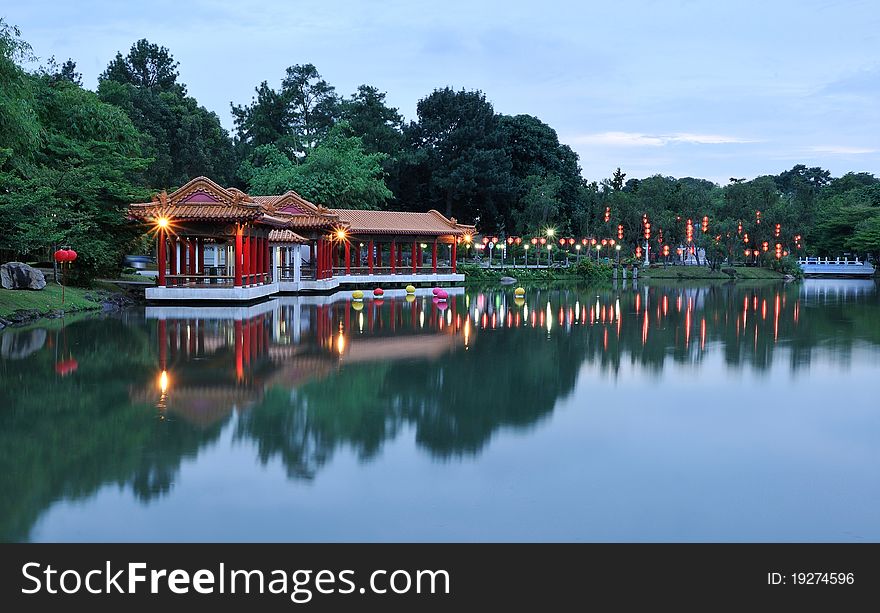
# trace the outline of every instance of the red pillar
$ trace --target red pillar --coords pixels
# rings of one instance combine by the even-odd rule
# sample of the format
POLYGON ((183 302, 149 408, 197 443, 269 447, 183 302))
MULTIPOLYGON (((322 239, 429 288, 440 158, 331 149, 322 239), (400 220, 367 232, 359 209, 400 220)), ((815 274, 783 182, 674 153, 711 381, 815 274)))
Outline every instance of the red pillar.
POLYGON ((159 232, 157 253, 158 257, 158 278, 160 286, 166 286, 166 233, 164 229, 160 229, 159 232))
POLYGON ((369 274, 373 275, 374 262, 373 255, 374 243, 372 239, 369 241, 368 254, 368 262, 369 274))
POLYGON ((457 243, 456 239, 453 239, 452 248, 451 264, 452 268, 452 273, 456 273, 457 247, 457 243))
POLYGON ((317 240, 316 253, 317 264, 317 268, 316 279, 323 279, 325 275, 324 269, 325 263, 325 257, 324 240, 320 238, 317 240))
MULTIPOLYGON (((350 242, 346 239, 344 250, 345 248, 345 265, 346 275, 351 275, 351 261, 350 246, 350 242)), ((348 312, 346 310, 346 315, 348 312)))
POLYGON ((418 245, 415 240, 412 245, 412 273, 415 274, 417 273, 418 259, 418 253, 417 251, 418 245))
POLYGON ((250 261, 250 244, 251 240, 248 230, 244 230, 242 253, 242 267, 243 285, 246 286, 250 285, 251 264, 250 261))
MULTIPOLYGON (((243 242, 242 230, 241 225, 237 227, 234 251, 234 267, 233 271, 234 279, 234 286, 238 287, 242 287, 242 275, 243 271, 242 266, 243 242)), ((237 331, 240 327, 240 322, 237 322, 237 331)))
POLYGON ((264 247, 264 238, 259 235, 256 239, 256 248, 257 270, 258 274, 257 283, 261 285, 264 281, 265 266, 264 247))
POLYGON ((188 270, 187 274, 192 275, 196 274, 196 239, 187 239, 188 247, 188 270))
POLYGON ((435 238, 432 247, 432 269, 434 274, 438 273, 437 272, 437 242, 435 238))
POLYGON ((390 244, 390 258, 391 274, 396 274, 396 244, 394 240, 390 244))
POLYGON ((257 240, 253 228, 250 231, 250 241, 249 239, 250 252, 249 267, 251 275, 250 284, 253 285, 257 283, 257 279, 256 274, 258 270, 257 245, 257 240))

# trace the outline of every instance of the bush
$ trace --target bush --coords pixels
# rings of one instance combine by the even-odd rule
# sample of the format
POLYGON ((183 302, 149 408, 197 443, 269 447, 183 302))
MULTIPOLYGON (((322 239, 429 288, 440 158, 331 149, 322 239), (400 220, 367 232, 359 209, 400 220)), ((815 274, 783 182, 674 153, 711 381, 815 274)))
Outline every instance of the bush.
POLYGON ((775 257, 769 258, 769 267, 773 270, 785 275, 790 275, 798 279, 803 279, 803 271, 795 258, 790 255, 781 258, 777 260, 775 257))

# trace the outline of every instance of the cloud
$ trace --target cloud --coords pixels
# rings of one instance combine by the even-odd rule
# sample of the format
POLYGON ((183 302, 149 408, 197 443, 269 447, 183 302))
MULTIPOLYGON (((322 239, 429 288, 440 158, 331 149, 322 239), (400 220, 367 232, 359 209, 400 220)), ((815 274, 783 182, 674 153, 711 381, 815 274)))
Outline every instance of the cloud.
POLYGON ((714 134, 676 133, 664 135, 653 135, 640 133, 612 131, 592 134, 576 135, 563 140, 569 143, 581 145, 598 145, 628 147, 658 147, 673 143, 702 144, 737 144, 759 142, 754 140, 714 134))
POLYGON ((862 147, 835 145, 822 145, 820 146, 812 146, 808 148, 809 152, 836 155, 854 155, 875 153, 879 150, 870 148, 862 147))

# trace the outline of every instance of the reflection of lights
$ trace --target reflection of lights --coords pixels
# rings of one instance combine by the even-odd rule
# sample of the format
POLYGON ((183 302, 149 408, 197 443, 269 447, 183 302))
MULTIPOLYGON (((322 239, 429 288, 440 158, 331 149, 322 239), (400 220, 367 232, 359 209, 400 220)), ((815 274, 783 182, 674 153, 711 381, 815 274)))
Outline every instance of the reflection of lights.
POLYGON ((529 314, 528 304, 524 304, 523 309, 523 315, 524 319, 527 319, 529 314))
POLYGON ((419 315, 419 322, 420 328, 424 328, 425 315, 423 310, 420 310, 419 315))
POLYGON ((464 344, 467 349, 469 344, 470 330, 470 320, 465 318, 464 329, 464 344))
POLYGON ((340 329, 337 339, 336 345, 337 347, 337 351, 341 356, 344 352, 345 348, 345 339, 343 331, 340 329))
POLYGON ((546 318, 545 316, 546 322, 547 332, 550 333, 552 326, 552 314, 550 302, 548 301, 546 309, 546 318))
POLYGON ((359 332, 363 333, 364 323, 364 317, 363 312, 358 313, 358 318, 359 332))
POLYGON ((169 379, 167 371, 163 370, 160 375, 159 380, 159 386, 162 394, 166 394, 168 390, 169 384, 169 379))
POLYGON ((448 325, 451 325, 452 321, 452 314, 451 310, 447 310, 446 315, 446 321, 448 325))

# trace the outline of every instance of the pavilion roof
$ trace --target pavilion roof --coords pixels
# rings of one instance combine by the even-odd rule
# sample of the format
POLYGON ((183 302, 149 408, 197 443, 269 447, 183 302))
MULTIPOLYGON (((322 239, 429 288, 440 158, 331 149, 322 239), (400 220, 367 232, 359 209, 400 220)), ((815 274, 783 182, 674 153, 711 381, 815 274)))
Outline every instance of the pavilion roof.
POLYGON ((292 230, 321 230, 329 228, 342 228, 355 235, 369 234, 427 236, 461 236, 475 233, 475 226, 460 224, 453 218, 448 218, 435 210, 426 212, 378 211, 373 210, 333 209, 314 204, 292 190, 280 195, 251 196, 235 188, 224 188, 205 177, 197 177, 170 194, 162 194, 151 202, 129 205, 130 217, 148 222, 163 217, 181 220, 224 221, 250 221, 290 230, 289 241, 280 239, 275 242, 305 242, 304 238, 292 230))
POLYGON ((206 177, 197 177, 169 195, 164 193, 154 198, 152 202, 129 205, 129 216, 145 221, 166 217, 182 220, 256 221, 271 211, 268 207, 252 199, 246 194, 234 188, 225 189, 206 177))
POLYGON ((435 236, 448 235, 460 236, 471 233, 476 229, 472 226, 458 224, 454 218, 447 218, 436 210, 425 212, 382 211, 370 210, 340 209, 330 209, 344 223, 351 234, 381 234, 435 236))
POLYGON ((289 229, 286 228, 282 229, 274 229, 269 232, 269 242, 274 243, 285 243, 304 244, 308 242, 307 239, 289 229))

